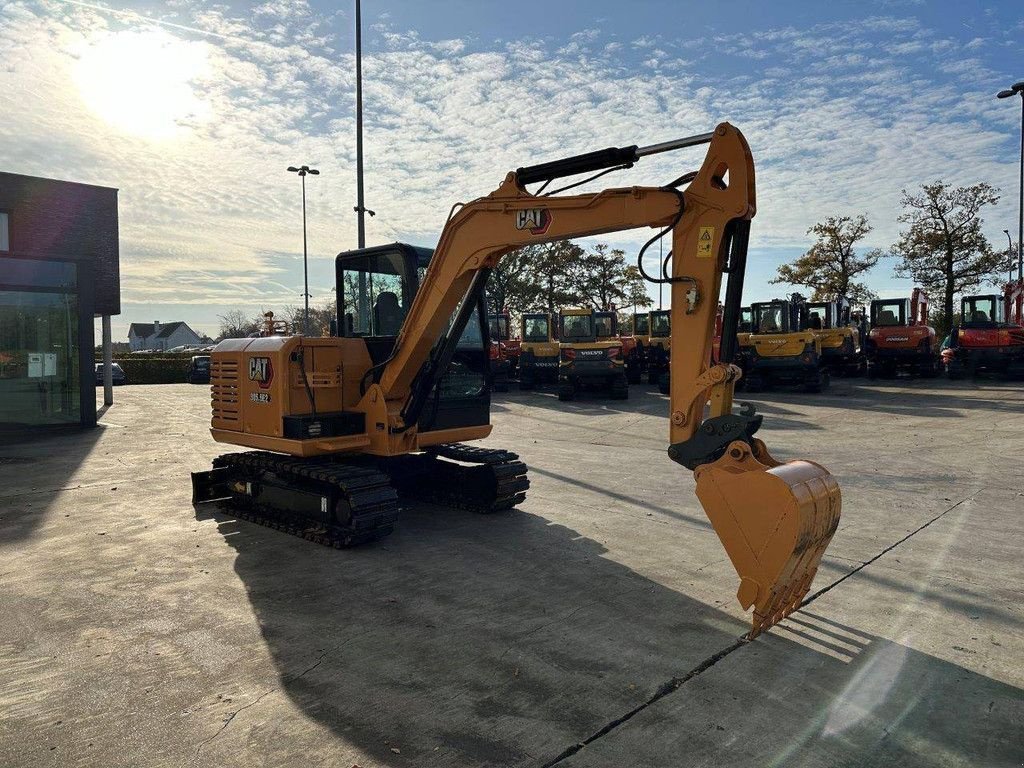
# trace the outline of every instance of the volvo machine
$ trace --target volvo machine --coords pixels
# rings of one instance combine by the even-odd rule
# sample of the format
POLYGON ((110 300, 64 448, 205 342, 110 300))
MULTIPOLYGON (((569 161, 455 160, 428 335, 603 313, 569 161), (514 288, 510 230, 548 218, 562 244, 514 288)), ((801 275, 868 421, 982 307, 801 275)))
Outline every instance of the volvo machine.
POLYGON ((810 392, 819 392, 829 386, 830 376, 822 361, 820 337, 809 326, 808 305, 801 294, 792 294, 789 298, 751 304, 753 331, 748 338, 743 361, 747 392, 786 384, 797 385, 810 392))
POLYGON ((1011 378, 1024 377, 1024 328, 1021 324, 1019 312, 1015 322, 1007 322, 1012 317, 1015 309, 1013 284, 1007 284, 1002 295, 996 294, 963 297, 961 304, 961 321, 951 329, 948 341, 941 353, 947 374, 952 380, 983 372, 989 372, 1011 378))
POLYGON ((857 320, 853 318, 850 302, 844 297, 839 297, 830 302, 808 302, 808 326, 819 337, 823 364, 832 375, 853 376, 862 375, 866 370, 866 359, 861 346, 867 335, 867 322, 862 313, 857 320))
POLYGON ((928 297, 922 289, 914 288, 910 298, 880 299, 871 301, 870 314, 871 327, 865 345, 868 377, 894 378, 901 371, 924 377, 935 377, 938 373, 939 350, 934 329, 928 325, 928 297))
POLYGON ((627 399, 629 391, 623 347, 617 333, 617 317, 615 312, 586 309, 564 309, 559 314, 559 337, 560 357, 558 373, 558 398, 563 401, 573 400, 582 390, 597 390, 607 392, 612 399, 627 399))
POLYGON ((221 341, 212 354, 212 438, 236 449, 215 459, 211 470, 193 474, 194 503, 224 501, 236 515, 337 548, 385 537, 397 524, 400 495, 489 512, 521 504, 528 486, 525 465, 511 452, 465 444, 490 435, 484 288, 488 275, 506 253, 526 245, 648 227, 656 230, 649 244, 671 233, 672 243, 657 279, 669 283, 672 295, 671 380, 668 457, 694 474, 698 497, 739 576, 738 602, 753 610, 752 637, 800 606, 839 521, 842 493, 827 469, 808 460, 776 461, 756 434, 763 418, 748 407, 734 408, 733 389, 740 370, 729 363, 709 363, 722 275, 727 274, 722 359, 732 360, 751 220, 755 212, 754 167, 749 147, 738 129, 724 122, 710 133, 647 147, 613 148, 511 171, 491 194, 454 209, 433 252, 394 243, 343 254, 336 259, 340 337, 319 338, 287 335, 221 341), (614 188, 592 193, 542 196, 527 189, 562 177, 628 166, 649 154, 708 144, 702 167, 663 186, 614 188))
POLYGON ((550 314, 544 313, 524 313, 521 319, 521 339, 519 361, 519 389, 528 391, 539 385, 557 383, 559 362, 559 346, 550 314))

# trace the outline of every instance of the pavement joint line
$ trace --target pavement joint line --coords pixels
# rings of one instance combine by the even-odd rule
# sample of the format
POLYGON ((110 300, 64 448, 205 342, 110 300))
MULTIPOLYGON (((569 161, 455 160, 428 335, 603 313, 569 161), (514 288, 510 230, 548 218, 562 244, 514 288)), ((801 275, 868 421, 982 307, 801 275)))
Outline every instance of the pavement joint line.
POLYGON ((540 768, 552 768, 580 751, 597 740, 610 733, 649 707, 677 690, 690 680, 698 676, 732 653, 750 642, 745 634, 731 644, 706 659, 681 677, 674 677, 661 685, 651 697, 623 715, 609 722, 586 739, 567 748, 552 760, 543 764, 540 768))
MULTIPOLYGON (((745 634, 725 648, 712 655, 681 677, 674 677, 661 685, 651 697, 623 715, 609 722, 589 737, 567 748, 552 760, 543 764, 540 768, 551 768, 563 762, 597 740, 607 735, 646 709, 677 690, 690 680, 698 676, 738 649, 751 642, 745 634)), ((802 602, 797 612, 819 597, 880 558, 966 502, 978 495, 979 490, 955 503, 940 513, 837 580, 823 588, 802 602)))
POLYGON ((982 490, 978 490, 955 503, 937 515, 884 549, 879 553, 830 584, 825 586, 803 601, 797 611, 798 612, 818 598, 876 561, 937 521, 966 502, 974 499, 982 490))

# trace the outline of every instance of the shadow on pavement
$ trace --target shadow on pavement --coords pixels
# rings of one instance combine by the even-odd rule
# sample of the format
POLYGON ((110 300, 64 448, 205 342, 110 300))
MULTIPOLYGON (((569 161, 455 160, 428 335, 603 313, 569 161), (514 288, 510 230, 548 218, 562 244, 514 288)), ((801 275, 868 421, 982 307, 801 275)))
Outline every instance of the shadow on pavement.
MULTIPOLYGON (((280 678, 280 687, 306 717, 328 730, 335 738, 301 744, 305 764, 333 764, 339 749, 352 744, 386 765, 543 765, 647 700, 663 685, 732 645, 748 626, 735 617, 663 586, 606 557, 603 545, 539 516, 516 512, 486 517, 418 504, 405 511, 401 531, 377 545, 340 553, 203 508, 196 516, 215 516, 226 541, 236 550, 235 570, 244 585, 280 678)), ((709 758, 716 738, 722 754, 755 751, 757 764, 806 765, 784 746, 828 745, 828 765, 882 765, 876 755, 900 756, 902 765, 935 765, 935 756, 968 764, 998 765, 1010 753, 1009 734, 1021 725, 1022 691, 886 640, 814 616, 814 628, 799 625, 743 646, 720 663, 754 667, 739 674, 698 676, 648 710, 657 726, 627 754, 629 765, 678 765, 677 741, 690 740, 689 753, 709 758), (673 718, 675 707, 697 707, 698 717, 673 718), (773 764, 756 740, 765 739, 782 761, 773 764), (950 717, 951 701, 964 706, 969 717, 950 717), (737 744, 737 733, 753 729, 749 739, 737 744)), ((296 744, 282 731, 266 725, 235 733, 270 765, 295 758, 296 744)), ((596 742, 578 757, 629 734, 638 718, 596 742)), ((215 741, 204 751, 203 760, 216 760, 215 741)), ((723 600, 730 600, 735 583, 722 584, 723 600)))
POLYGON ((12 543, 28 538, 45 519, 48 511, 57 498, 60 490, 68 487, 74 474, 94 449, 102 436, 105 427, 101 425, 88 429, 76 428, 40 436, 21 436, 18 441, 0 444, 0 544, 12 543))

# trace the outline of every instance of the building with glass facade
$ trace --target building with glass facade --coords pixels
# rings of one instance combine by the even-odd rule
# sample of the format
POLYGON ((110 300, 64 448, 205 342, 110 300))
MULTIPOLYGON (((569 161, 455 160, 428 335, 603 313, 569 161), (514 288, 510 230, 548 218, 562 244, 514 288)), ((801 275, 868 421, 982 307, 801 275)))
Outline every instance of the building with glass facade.
POLYGON ((110 315, 120 314, 117 193, 114 189, 0 172, 0 433, 36 432, 54 427, 93 426, 96 422, 96 377, 94 371, 94 317, 101 316, 108 328, 110 315))

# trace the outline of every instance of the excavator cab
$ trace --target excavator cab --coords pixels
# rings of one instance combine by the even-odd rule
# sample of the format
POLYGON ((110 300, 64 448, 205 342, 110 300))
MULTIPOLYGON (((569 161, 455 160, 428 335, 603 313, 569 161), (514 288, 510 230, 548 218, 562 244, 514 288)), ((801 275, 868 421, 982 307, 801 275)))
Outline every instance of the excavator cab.
POLYGON ((671 322, 671 310, 657 310, 649 312, 650 322, 650 336, 645 350, 646 358, 646 370, 648 378, 648 384, 661 386, 663 377, 668 373, 670 360, 671 322))
POLYGON ((953 379, 982 372, 988 372, 1011 378, 1024 377, 1024 327, 1018 324, 1006 322, 1006 292, 1002 295, 993 294, 962 297, 961 306, 961 323, 952 327, 947 343, 940 353, 948 376, 953 379))
POLYGON ((817 335, 821 345, 822 362, 832 375, 861 375, 866 369, 866 362, 862 349, 862 342, 866 335, 866 326, 857 324, 852 320, 850 302, 843 296, 832 301, 824 302, 811 302, 807 304, 807 327, 817 335))
POLYGON ((747 392, 784 384, 801 385, 807 392, 819 392, 828 387, 830 380, 829 373, 822 363, 820 338, 811 325, 808 305, 800 294, 794 294, 788 299, 754 303, 752 309, 754 332, 750 335, 744 360, 747 392))
POLYGON ((557 382, 559 362, 559 343, 554 337, 551 315, 544 313, 524 313, 521 318, 521 350, 519 360, 519 390, 530 390, 540 384, 553 384, 557 382))
MULTIPOLYGON (((342 338, 361 339, 374 366, 383 365, 392 352, 399 332, 433 256, 432 249, 399 243, 340 253, 336 259, 337 305, 342 338)), ((486 322, 485 299, 480 297, 457 344, 448 369, 428 396, 431 407, 424 409, 419 422, 423 432, 489 424, 490 393, 493 340, 486 322)))
POLYGON ((612 399, 628 399, 628 383, 622 345, 617 335, 617 317, 615 312, 595 311, 591 309, 566 309, 561 312, 559 318, 560 327, 559 334, 560 358, 558 376, 558 398, 563 401, 573 400, 582 390, 599 390, 607 392, 612 399))
POLYGON ((871 326, 864 347, 869 378, 894 378, 902 371, 928 378, 938 375, 939 351, 934 329, 928 325, 928 296, 919 288, 914 288, 910 298, 893 298, 872 300, 870 307, 871 326))
POLYGON ((994 328, 1004 322, 1004 302, 1001 296, 993 294, 991 295, 963 297, 961 305, 961 327, 970 328, 994 328))

